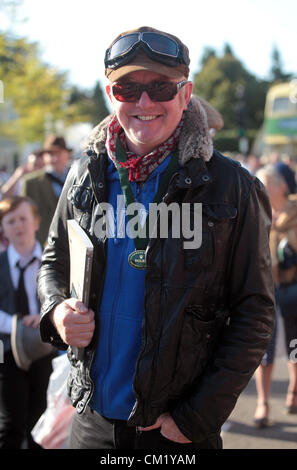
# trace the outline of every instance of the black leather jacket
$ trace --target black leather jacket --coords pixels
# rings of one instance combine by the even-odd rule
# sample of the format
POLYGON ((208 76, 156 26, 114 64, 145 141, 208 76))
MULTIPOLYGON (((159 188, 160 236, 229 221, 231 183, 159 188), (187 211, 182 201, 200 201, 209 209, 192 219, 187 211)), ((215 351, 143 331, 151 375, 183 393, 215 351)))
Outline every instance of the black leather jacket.
MULTIPOLYGON (((273 329, 275 312, 269 245, 269 232, 271 217, 270 205, 263 185, 235 162, 214 151, 209 161, 202 158, 189 158, 171 180, 165 202, 203 202, 202 246, 197 249, 184 249, 180 239, 151 238, 147 251, 147 267, 141 351, 137 361, 134 380, 135 405, 129 418, 130 425, 148 426, 153 424, 161 413, 170 411, 181 432, 193 441, 198 442, 218 432, 236 404, 236 400, 251 378, 265 351, 273 329)), ((86 231, 95 245, 95 261, 93 267, 90 307, 97 313, 99 307, 105 268, 105 239, 97 240, 93 232, 97 205, 106 200, 105 176, 107 157, 105 153, 97 154, 94 146, 89 156, 74 164, 68 177, 50 229, 48 246, 45 251, 39 276, 39 294, 42 302, 41 325, 41 337, 59 347, 66 347, 48 318, 48 314, 56 304, 69 297, 69 262, 66 220, 74 217, 86 231)), ((67 353, 71 363, 68 387, 72 402, 79 412, 83 412, 93 394, 93 384, 90 378, 90 369, 97 343, 99 322, 96 318, 96 330, 91 344, 86 348, 83 360, 78 360, 70 347, 67 353)))

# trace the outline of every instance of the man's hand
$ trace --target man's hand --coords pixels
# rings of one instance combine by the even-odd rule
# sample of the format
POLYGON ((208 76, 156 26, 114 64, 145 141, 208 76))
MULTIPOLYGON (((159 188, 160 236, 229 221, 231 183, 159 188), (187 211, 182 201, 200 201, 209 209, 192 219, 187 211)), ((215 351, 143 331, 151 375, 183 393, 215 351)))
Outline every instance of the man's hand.
POLYGON ((51 313, 50 318, 64 342, 71 346, 82 348, 88 346, 92 339, 95 327, 94 312, 86 307, 82 302, 74 298, 70 298, 57 305, 51 313))
POLYGON ((160 433, 166 438, 174 442, 181 443, 190 443, 193 441, 188 440, 181 432, 175 423, 173 419, 169 413, 165 413, 160 415, 155 424, 151 426, 147 427, 138 427, 142 431, 149 431, 157 428, 161 428, 160 433))

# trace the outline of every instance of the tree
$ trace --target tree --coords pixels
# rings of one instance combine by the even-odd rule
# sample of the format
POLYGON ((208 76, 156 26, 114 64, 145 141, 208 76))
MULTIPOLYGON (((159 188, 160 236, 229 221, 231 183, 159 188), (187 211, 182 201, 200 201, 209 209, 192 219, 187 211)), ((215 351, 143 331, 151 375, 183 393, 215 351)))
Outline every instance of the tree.
POLYGON ((109 113, 107 109, 99 82, 95 86, 94 90, 83 90, 76 86, 69 86, 66 73, 61 73, 53 67, 43 63, 40 58, 38 44, 29 42, 23 38, 16 38, 6 33, 0 33, 0 79, 4 86, 5 103, 0 105, 0 135, 15 141, 21 146, 27 143, 37 142, 42 143, 46 132, 56 132, 55 125, 62 122, 64 127, 80 122, 87 122, 96 124, 109 113))
POLYGON ((224 121, 224 129, 237 129, 243 124, 239 121, 244 117, 244 124, 246 128, 257 129, 262 125, 266 93, 268 87, 268 83, 257 78, 245 69, 242 63, 231 53, 229 49, 225 47, 225 54, 221 57, 211 56, 199 72, 194 76, 194 92, 208 101, 222 114, 224 121), (244 97, 240 97, 238 93, 240 89, 244 91, 244 97))
POLYGON ((14 139, 20 144, 37 141, 43 142, 44 134, 45 117, 50 114, 53 120, 63 119, 68 97, 68 88, 65 74, 61 74, 57 70, 42 63, 40 59, 37 44, 28 43, 24 38, 11 38, 0 32, 0 77, 4 84, 5 96, 6 103, 10 103, 15 113, 15 117, 12 125, 11 121, 2 117, 0 130, 2 135, 14 139))
POLYGON ((100 87, 100 82, 98 81, 95 86, 93 94, 94 110, 92 122, 95 125, 106 117, 109 113, 104 98, 101 86, 100 87))
POLYGON ((270 73, 272 83, 279 81, 286 81, 292 78, 292 74, 283 72, 283 68, 281 56, 280 52, 277 47, 278 46, 274 46, 272 52, 271 56, 272 62, 270 73))
POLYGON ((77 86, 73 86, 70 91, 69 98, 67 105, 67 116, 66 120, 71 122, 92 122, 93 110, 94 107, 90 91, 82 89, 77 86))
POLYGON ((230 55, 234 56, 232 47, 231 46, 229 43, 225 43, 224 46, 223 52, 224 56, 229 54, 230 55))
POLYGON ((69 108, 68 112, 74 119, 77 115, 77 121, 84 121, 92 123, 94 126, 106 117, 109 113, 104 100, 102 89, 99 82, 97 82, 93 90, 82 90, 76 86, 72 88, 69 99, 69 108))
POLYGON ((209 59, 213 57, 216 57, 216 52, 214 48, 210 47, 206 46, 208 47, 205 47, 203 52, 202 55, 200 62, 202 68, 205 64, 206 64, 209 59))

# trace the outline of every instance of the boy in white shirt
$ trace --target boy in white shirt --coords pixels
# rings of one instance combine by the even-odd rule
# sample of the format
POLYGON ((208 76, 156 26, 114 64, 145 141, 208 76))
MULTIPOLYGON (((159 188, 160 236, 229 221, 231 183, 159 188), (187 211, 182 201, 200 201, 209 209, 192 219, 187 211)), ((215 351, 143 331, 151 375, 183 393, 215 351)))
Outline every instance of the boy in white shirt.
POLYGON ((12 331, 12 319, 14 314, 21 314, 24 326, 38 328, 39 324, 39 303, 37 298, 36 283, 42 252, 40 244, 36 241, 35 234, 39 227, 40 219, 35 204, 26 197, 14 196, 0 201, 0 224, 3 235, 9 242, 8 248, 0 256, 0 339, 3 343, 4 355, 4 361, 0 365, 0 449, 21 448, 26 439, 28 448, 35 448, 39 446, 32 440, 31 431, 35 424, 46 407, 46 394, 49 377, 52 370, 51 365, 52 355, 46 357, 33 362, 28 371, 23 370, 17 366, 11 348, 10 336, 12 331))

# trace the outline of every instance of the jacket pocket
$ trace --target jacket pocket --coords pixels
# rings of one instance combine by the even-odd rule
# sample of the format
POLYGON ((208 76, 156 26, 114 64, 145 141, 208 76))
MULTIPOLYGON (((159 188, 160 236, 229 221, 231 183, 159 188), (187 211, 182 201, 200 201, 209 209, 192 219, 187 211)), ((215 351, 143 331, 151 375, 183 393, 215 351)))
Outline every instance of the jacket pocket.
POLYGON ((237 217, 237 209, 234 205, 227 203, 204 203, 203 206, 203 211, 209 220, 214 220, 212 221, 219 222, 226 221, 234 219, 237 217))
POLYGON ((184 242, 184 264, 185 270, 191 271, 195 271, 200 270, 209 266, 213 263, 215 255, 215 243, 214 236, 212 228, 212 224, 208 224, 208 219, 203 215, 198 227, 195 227, 196 237, 199 238, 201 237, 201 245, 197 248, 186 247, 184 242), (197 232, 200 231, 200 234, 197 232))
POLYGON ((205 368, 213 353, 220 333, 227 320, 228 314, 228 310, 218 310, 213 312, 205 307, 198 305, 190 305, 185 309, 183 325, 181 331, 179 344, 176 357, 176 364, 170 394, 171 398, 178 398, 184 393, 198 380, 205 368))
POLYGON ((226 203, 214 203, 212 204, 204 204, 204 213, 207 220, 207 225, 212 234, 213 244, 214 244, 215 260, 217 264, 217 267, 221 266, 221 269, 225 269, 223 267, 228 261, 230 254, 233 241, 233 232, 237 218, 237 208, 233 205, 226 203))
POLYGON ((217 257, 222 254, 226 256, 228 251, 226 249, 228 245, 232 240, 231 235, 233 227, 233 222, 237 217, 237 209, 233 205, 226 203, 202 203, 202 223, 200 227, 195 227, 195 231, 201 230, 201 235, 202 241, 200 247, 196 249, 184 249, 184 254, 185 270, 195 270, 212 266, 217 257))

